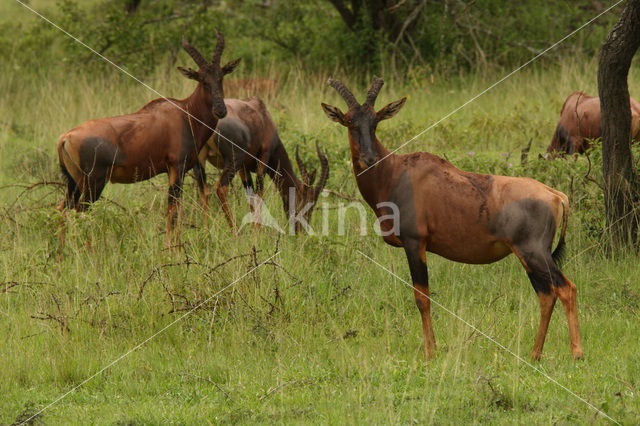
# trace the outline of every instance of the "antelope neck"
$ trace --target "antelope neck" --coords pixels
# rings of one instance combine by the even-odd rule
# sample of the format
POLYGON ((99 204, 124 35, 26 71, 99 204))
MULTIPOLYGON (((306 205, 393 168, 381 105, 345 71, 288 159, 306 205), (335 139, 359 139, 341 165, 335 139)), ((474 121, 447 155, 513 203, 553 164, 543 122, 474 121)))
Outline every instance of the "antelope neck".
POLYGON ((188 118, 195 140, 196 146, 198 149, 202 147, 210 137, 217 125, 218 119, 212 114, 212 101, 211 96, 201 83, 198 83, 197 87, 191 95, 183 101, 185 108, 189 115, 188 118))
POLYGON ((290 187, 294 187, 297 193, 302 185, 302 182, 297 178, 286 150, 282 144, 278 144, 277 148, 273 152, 270 157, 269 166, 280 173, 278 176, 272 169, 267 168, 267 173, 270 174, 277 186, 283 200, 288 200, 290 187))
POLYGON ((373 144, 379 162, 369 169, 361 163, 359 157, 359 149, 357 141, 350 139, 350 143, 352 158, 352 163, 358 187, 365 201, 371 206, 375 206, 377 203, 387 201, 384 195, 389 191, 383 191, 382 189, 392 184, 395 160, 397 156, 389 152, 380 142, 376 137, 374 137, 373 144))

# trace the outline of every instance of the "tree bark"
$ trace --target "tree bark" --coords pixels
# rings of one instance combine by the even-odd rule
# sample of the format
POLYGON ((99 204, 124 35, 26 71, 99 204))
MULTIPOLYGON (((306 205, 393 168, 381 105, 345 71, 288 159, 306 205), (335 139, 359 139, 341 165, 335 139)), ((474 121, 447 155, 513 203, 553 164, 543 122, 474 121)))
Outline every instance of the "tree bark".
POLYGON ((343 0, 328 0, 334 7, 338 11, 347 27, 352 30, 356 22, 357 12, 355 4, 352 7, 353 11, 349 9, 343 0))
POLYGON ((136 13, 140 5, 141 1, 142 0, 128 0, 125 4, 125 9, 127 13, 131 15, 136 13))
POLYGON ((366 14, 370 21, 371 29, 382 32, 389 41, 394 42, 398 36, 402 27, 399 15, 409 13, 416 8, 422 8, 421 4, 408 3, 404 0, 395 1, 391 0, 350 0, 348 4, 343 0, 328 0, 338 12, 346 25, 350 30, 354 31, 361 13, 366 14))
POLYGON ((603 45, 599 59, 598 78, 598 89, 601 103, 602 123, 603 174, 605 186, 604 193, 607 222, 613 248, 621 248, 637 241, 638 219, 635 207, 639 198, 638 182, 631 151, 631 117, 627 79, 631 61, 640 44, 640 0, 628 0, 623 12, 603 45))

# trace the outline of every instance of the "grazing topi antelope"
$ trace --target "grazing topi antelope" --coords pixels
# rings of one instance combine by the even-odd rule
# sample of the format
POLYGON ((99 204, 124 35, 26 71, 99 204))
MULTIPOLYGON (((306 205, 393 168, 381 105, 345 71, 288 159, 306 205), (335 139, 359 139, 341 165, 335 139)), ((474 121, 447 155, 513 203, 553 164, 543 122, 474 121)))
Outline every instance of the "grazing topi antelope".
MULTIPOLYGON (((601 122, 602 122, 599 97, 593 97, 581 92, 574 92, 565 100, 560 114, 560 118, 547 152, 555 157, 555 153, 582 154, 591 146, 589 141, 601 137, 601 122)), ((632 120, 631 138, 636 139, 640 138, 640 103, 630 97, 630 105, 632 120)))
POLYGON ((296 160, 303 180, 296 176, 286 150, 278 135, 274 122, 264 103, 256 97, 245 99, 224 99, 228 113, 226 117, 218 122, 217 133, 213 134, 200 152, 200 164, 207 160, 216 167, 223 170, 216 187, 216 192, 222 204, 229 225, 235 229, 235 224, 227 202, 228 185, 238 171, 249 198, 254 194, 253 183, 250 172, 256 173, 257 196, 262 197, 264 177, 265 172, 273 179, 281 195, 285 212, 290 220, 295 220, 295 232, 302 230, 302 222, 308 223, 317 199, 325 185, 329 175, 329 166, 327 158, 316 145, 316 149, 321 165, 320 177, 315 187, 316 171, 308 172, 300 158, 296 147, 296 160), (295 201, 290 199, 290 195, 295 196, 295 201), (234 144, 229 143, 230 139, 234 144))
POLYGON ((426 250, 451 260, 471 264, 483 264, 495 262, 513 252, 522 263, 539 298, 541 317, 531 357, 538 360, 541 355, 551 315, 557 298, 563 303, 568 321, 573 358, 581 358, 583 354, 577 317, 576 286, 562 274, 557 264, 565 244, 564 238, 569 210, 566 195, 530 178, 479 174, 459 170, 446 160, 425 152, 402 155, 391 154, 382 145, 375 134, 378 123, 395 115, 405 103, 406 98, 391 103, 376 112, 374 103, 384 81, 376 77, 362 106, 343 83, 330 78, 329 83, 345 100, 349 109, 345 114, 339 108, 322 103, 322 107, 329 118, 347 127, 354 171, 360 192, 379 219, 385 242, 393 246, 405 248, 414 288, 414 296, 422 318, 425 350, 429 357, 434 357, 436 346, 430 314, 430 302, 426 250), (558 245, 552 254, 552 244, 557 228, 561 229, 558 245), (398 208, 399 215, 393 214, 390 204, 398 208), (398 216, 398 223, 389 219, 398 216))
POLYGON ((221 67, 220 61, 224 46, 224 37, 216 30, 217 42, 212 61, 206 61, 202 55, 183 38, 182 45, 199 67, 198 71, 188 68, 177 67, 185 76, 198 82, 194 91, 187 99, 179 100, 162 98, 151 101, 138 111, 131 114, 88 121, 61 135, 57 144, 61 170, 67 182, 66 196, 57 209, 62 210, 68 208, 83 211, 100 197, 102 191, 107 182, 132 183, 148 179, 160 173, 168 173, 169 179, 166 243, 171 245, 171 235, 179 212, 184 174, 194 167, 201 192, 206 192, 206 178, 204 170, 197 161, 199 152, 211 135, 219 119, 228 114, 223 99, 223 76, 232 72, 238 66, 239 58, 221 67))

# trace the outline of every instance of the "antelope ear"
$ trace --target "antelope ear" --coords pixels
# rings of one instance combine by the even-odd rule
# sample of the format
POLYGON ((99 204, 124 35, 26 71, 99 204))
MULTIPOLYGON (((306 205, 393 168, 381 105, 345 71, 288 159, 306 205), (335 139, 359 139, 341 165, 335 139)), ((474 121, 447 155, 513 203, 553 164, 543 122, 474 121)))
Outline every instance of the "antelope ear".
POLYGON ((242 58, 236 58, 238 59, 229 62, 225 65, 222 68, 223 75, 229 74, 229 73, 233 72, 240 62, 242 58))
POLYGON ((404 97, 397 101, 390 103, 378 111, 376 114, 377 121, 380 121, 391 118, 396 115, 403 106, 406 100, 406 97, 404 97))
POLYGON ((178 70, 186 77, 193 80, 200 81, 199 75, 197 71, 196 71, 191 68, 185 68, 178 66, 178 70))
POLYGON ((345 116, 339 108, 334 106, 323 103, 321 103, 323 109, 328 118, 345 126, 345 116))

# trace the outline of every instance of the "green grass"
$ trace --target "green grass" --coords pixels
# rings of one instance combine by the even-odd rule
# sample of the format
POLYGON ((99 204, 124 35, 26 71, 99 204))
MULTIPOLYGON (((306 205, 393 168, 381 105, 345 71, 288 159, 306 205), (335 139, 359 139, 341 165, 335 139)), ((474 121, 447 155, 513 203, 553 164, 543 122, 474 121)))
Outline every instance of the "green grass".
MULTIPOLYGON (((56 184, 29 186, 39 182, 60 182, 55 148, 58 134, 88 119, 135 111, 156 96, 118 73, 97 80, 89 75, 25 76, 8 69, 0 83, 0 161, 0 392, 0 424, 26 419, 197 305, 278 252, 273 264, 265 264, 46 410, 39 419, 46 424, 283 423, 495 423, 499 424, 606 423, 591 408, 437 306, 432 309, 438 349, 436 360, 425 361, 419 316, 410 288, 356 252, 360 250, 408 280, 408 270, 403 252, 386 246, 379 236, 359 236, 359 224, 352 209, 343 237, 338 235, 335 210, 330 210, 330 236, 280 236, 268 229, 243 229, 239 237, 232 235, 214 198, 209 226, 204 227, 195 183, 187 179, 182 230, 183 249, 168 251, 163 248, 168 178, 162 176, 134 185, 109 185, 89 213, 70 215, 63 254, 57 259, 59 214, 54 210, 64 191, 56 184)), ((630 252, 604 256, 602 196, 597 186, 585 179, 587 159, 550 162, 536 158, 550 141, 563 100, 574 89, 595 93, 595 61, 572 60, 525 69, 407 146, 401 152, 427 150, 442 155, 466 170, 532 176, 570 195, 572 207, 564 272, 577 284, 585 360, 572 361, 563 307, 558 304, 552 320, 542 360, 532 365, 617 420, 630 425, 640 421, 638 344, 640 294, 638 256, 630 252), (535 140, 528 166, 521 167, 518 154, 531 137, 535 140)), ((430 280, 434 299, 528 361, 539 318, 537 298, 515 257, 487 266, 459 265, 429 254, 430 280)), ((325 85, 326 77, 291 73, 277 99, 268 104, 290 154, 298 143, 306 162, 318 166, 312 147, 317 140, 328 153, 332 171, 328 188, 359 197, 352 174, 345 130, 326 119, 320 108, 321 100, 345 108, 342 99, 325 85)), ((509 71, 444 79, 429 75, 389 78, 378 99, 378 107, 407 94, 409 101, 397 117, 381 125, 377 135, 388 148, 398 147, 509 71)), ((179 98, 189 94, 194 84, 175 73, 148 81, 162 93, 179 98)), ((249 211, 238 180, 229 196, 237 220, 249 211)), ((264 196, 273 215, 284 225, 281 203, 270 181, 264 196)), ((344 200, 329 196, 320 200, 333 208, 344 200)), ((321 209, 317 209, 311 225, 321 227, 321 209)), ((593 176, 598 178, 598 154, 593 153, 593 176)), ((209 168, 209 182, 214 182, 219 172, 209 168)), ((632 74, 630 87, 638 87, 639 76, 632 74)), ((360 99, 367 88, 356 87, 360 99)), ((367 209, 369 226, 374 215, 367 209)))

